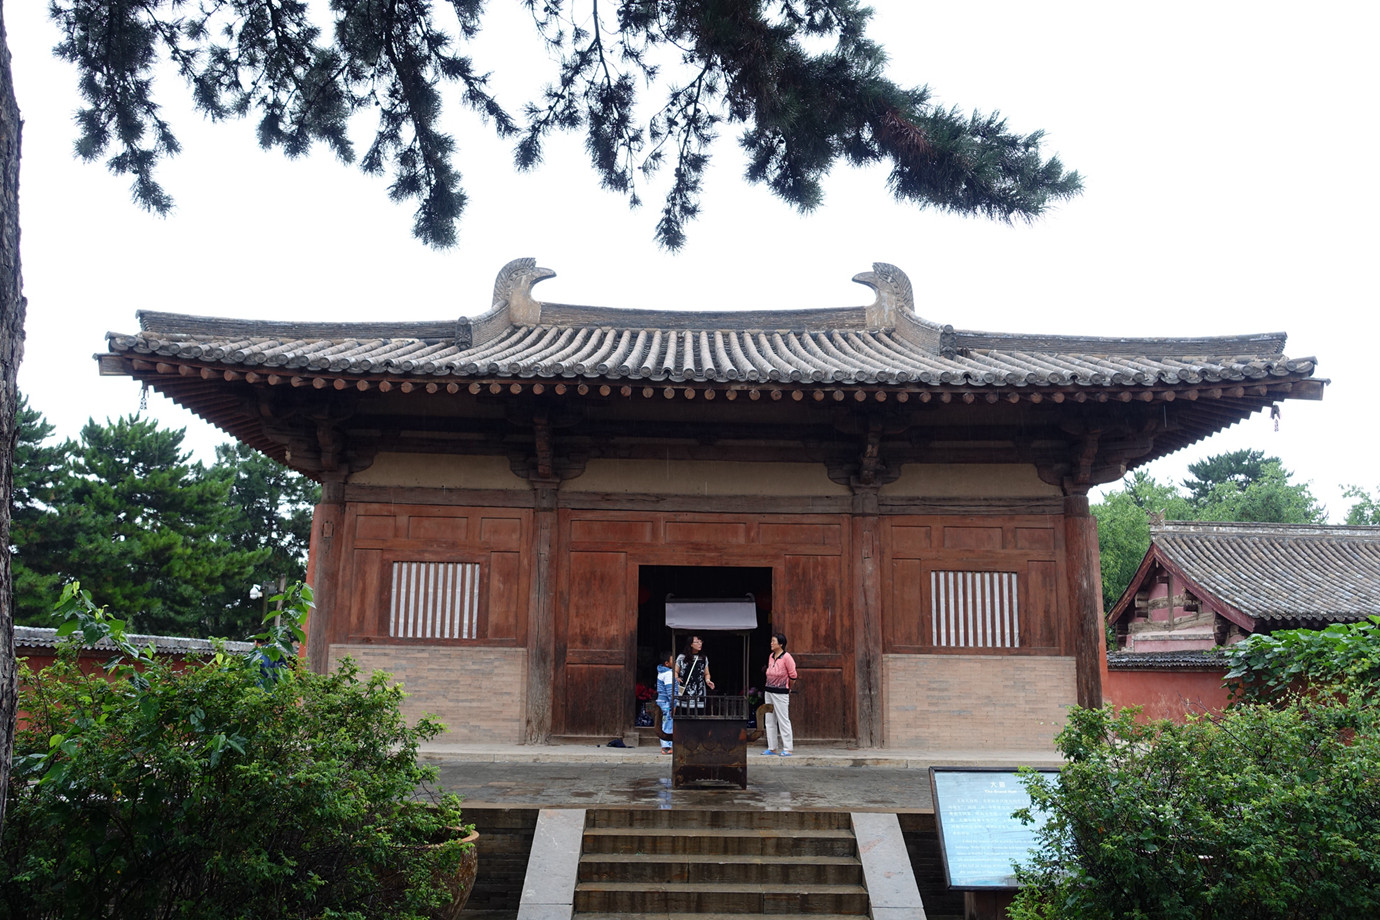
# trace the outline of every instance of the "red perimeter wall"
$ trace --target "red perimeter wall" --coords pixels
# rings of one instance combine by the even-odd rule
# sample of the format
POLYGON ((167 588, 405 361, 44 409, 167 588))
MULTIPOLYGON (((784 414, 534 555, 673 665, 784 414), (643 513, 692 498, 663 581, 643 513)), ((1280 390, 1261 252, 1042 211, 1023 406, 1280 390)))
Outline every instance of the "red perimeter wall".
POLYGON ((1118 708, 1135 705, 1144 707, 1139 720, 1167 719, 1183 723, 1186 714, 1220 713, 1228 704, 1228 690, 1221 684, 1225 669, 1201 670, 1131 670, 1116 668, 1105 673, 1104 699, 1118 708))

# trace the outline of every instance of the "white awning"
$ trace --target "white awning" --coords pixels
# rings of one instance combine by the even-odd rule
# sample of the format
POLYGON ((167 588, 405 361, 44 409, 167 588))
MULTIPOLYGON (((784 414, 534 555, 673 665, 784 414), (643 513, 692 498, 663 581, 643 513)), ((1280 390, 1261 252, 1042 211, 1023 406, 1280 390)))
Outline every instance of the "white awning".
POLYGON ((672 629, 713 631, 730 630, 751 630, 757 628, 757 614, 755 601, 749 599, 707 599, 703 600, 668 600, 666 604, 666 625, 672 629))

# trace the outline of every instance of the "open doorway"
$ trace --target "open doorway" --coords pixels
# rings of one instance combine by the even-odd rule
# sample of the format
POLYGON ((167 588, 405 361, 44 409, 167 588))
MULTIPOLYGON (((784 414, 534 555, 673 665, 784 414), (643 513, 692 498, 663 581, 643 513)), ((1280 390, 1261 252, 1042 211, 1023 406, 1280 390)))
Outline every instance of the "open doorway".
POLYGON ((717 694, 743 695, 747 687, 761 688, 762 672, 770 647, 773 570, 769 567, 695 566, 663 566, 641 565, 639 571, 636 681, 654 687, 659 652, 671 648, 672 634, 665 624, 665 604, 668 594, 680 600, 740 598, 750 594, 756 602, 758 625, 749 637, 746 687, 743 682, 744 667, 742 638, 737 634, 716 636, 712 631, 702 634, 717 694))

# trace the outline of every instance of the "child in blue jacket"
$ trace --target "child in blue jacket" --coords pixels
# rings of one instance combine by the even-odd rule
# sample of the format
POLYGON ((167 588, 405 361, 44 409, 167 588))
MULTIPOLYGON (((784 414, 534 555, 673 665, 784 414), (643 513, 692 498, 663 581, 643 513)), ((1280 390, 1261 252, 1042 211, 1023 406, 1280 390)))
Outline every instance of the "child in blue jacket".
MULTIPOLYGON (((664 735, 671 735, 673 726, 672 715, 674 692, 674 675, 671 663, 673 653, 669 650, 664 650, 661 655, 661 663, 657 670, 657 701, 662 713, 662 721, 661 730, 664 735)), ((672 741, 664 738, 661 742, 662 753, 671 754, 672 741)))

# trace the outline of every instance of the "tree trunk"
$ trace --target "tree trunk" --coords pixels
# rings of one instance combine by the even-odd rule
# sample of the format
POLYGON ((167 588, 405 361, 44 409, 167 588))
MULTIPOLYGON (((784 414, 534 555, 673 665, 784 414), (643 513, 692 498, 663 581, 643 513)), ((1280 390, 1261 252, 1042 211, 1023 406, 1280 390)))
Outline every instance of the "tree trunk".
POLYGON ((23 353, 25 306, 20 273, 18 202, 21 122, 13 85, 11 60, 3 16, 3 0, 0 0, 0 832, 3 828, 11 767, 17 702, 17 679, 14 649, 12 584, 9 553, 12 482, 12 463, 16 430, 17 370, 23 353))

